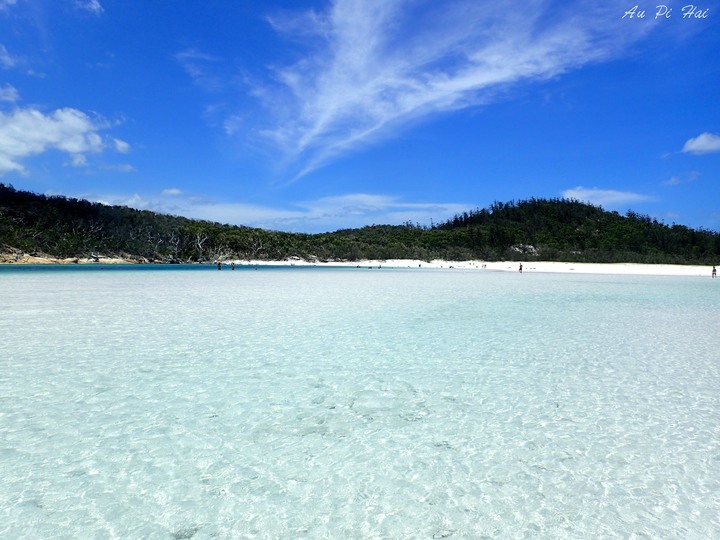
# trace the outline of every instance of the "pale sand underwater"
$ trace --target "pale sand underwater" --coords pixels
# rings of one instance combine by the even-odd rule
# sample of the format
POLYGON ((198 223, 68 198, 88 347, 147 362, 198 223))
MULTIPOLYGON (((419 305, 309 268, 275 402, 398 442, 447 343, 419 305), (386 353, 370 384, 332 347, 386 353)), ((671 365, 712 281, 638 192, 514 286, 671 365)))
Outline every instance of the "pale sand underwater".
POLYGON ((212 266, 126 265, 117 268, 70 265, 40 268, 3 268, 0 310, 0 466, 1 538, 452 538, 720 538, 720 416, 717 318, 720 313, 720 289, 708 278, 585 274, 539 272, 539 263, 526 263, 527 273, 519 274, 515 262, 475 269, 385 269, 393 261, 381 261, 382 269, 264 267, 215 270, 212 266))

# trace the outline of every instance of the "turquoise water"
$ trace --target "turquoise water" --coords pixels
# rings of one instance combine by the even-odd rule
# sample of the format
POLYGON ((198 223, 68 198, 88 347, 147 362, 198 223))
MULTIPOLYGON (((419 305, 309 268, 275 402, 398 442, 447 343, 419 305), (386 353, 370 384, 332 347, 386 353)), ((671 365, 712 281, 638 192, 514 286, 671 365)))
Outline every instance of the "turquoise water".
POLYGON ((161 271, 126 269, 1 270, 0 279, 0 538, 716 538, 720 535, 720 283, 704 278, 569 275, 447 270, 266 269, 217 272, 208 266, 161 271))

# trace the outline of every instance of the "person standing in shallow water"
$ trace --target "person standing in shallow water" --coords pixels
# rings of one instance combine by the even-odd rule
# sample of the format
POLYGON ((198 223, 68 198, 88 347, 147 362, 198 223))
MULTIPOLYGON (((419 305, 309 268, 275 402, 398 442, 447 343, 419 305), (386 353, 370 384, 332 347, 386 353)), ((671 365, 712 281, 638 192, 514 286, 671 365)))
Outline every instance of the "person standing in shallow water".
POLYGON ((714 265, 712 268, 712 278, 716 278, 717 277, 717 273, 716 268, 714 265))
POLYGON ((519 273, 522 273, 523 267, 521 262, 519 265, 519 273))

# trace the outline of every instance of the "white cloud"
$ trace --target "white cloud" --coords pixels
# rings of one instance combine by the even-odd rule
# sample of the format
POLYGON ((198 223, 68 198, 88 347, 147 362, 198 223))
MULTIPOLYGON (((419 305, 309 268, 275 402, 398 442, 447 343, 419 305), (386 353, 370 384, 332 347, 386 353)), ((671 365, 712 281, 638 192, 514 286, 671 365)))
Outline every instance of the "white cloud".
POLYGON ((58 109, 47 115, 32 108, 17 109, 8 114, 0 112, 0 175, 12 171, 26 172, 21 162, 25 158, 43 153, 49 150, 58 150, 72 155, 72 164, 81 164, 83 154, 100 152, 103 147, 102 139, 98 133, 103 127, 94 122, 83 112, 70 108, 58 109))
POLYGON ((81 196, 86 198, 107 204, 124 205, 142 209, 223 223, 297 232, 324 232, 375 224, 401 224, 407 221, 429 225, 432 220, 439 222, 450 218, 459 212, 466 211, 472 205, 453 203, 427 203, 407 202, 395 196, 372 194, 349 194, 293 203, 283 208, 244 203, 218 203, 202 197, 189 196, 176 188, 168 188, 155 197, 143 197, 137 194, 130 196, 125 195, 81 196))
POLYGON ((522 81, 547 78, 621 52, 628 42, 641 38, 653 25, 636 26, 631 33, 617 15, 623 4, 617 0, 600 3, 584 0, 572 3, 537 1, 524 2, 521 10, 499 3, 478 2, 474 0, 448 0, 440 3, 379 0, 335 0, 327 12, 307 12, 294 17, 274 17, 270 22, 277 31, 301 41, 312 51, 295 64, 274 68, 278 88, 253 88, 253 94, 263 99, 276 120, 260 133, 283 148, 297 163, 300 177, 339 155, 393 133, 410 121, 491 101, 498 90, 522 81))
POLYGON ((16 4, 16 0, 0 0, 0 12, 8 7, 16 4))
POLYGON ((649 202, 655 200, 654 197, 638 193, 612 190, 606 190, 595 188, 586 188, 579 186, 573 189, 564 190, 561 195, 565 198, 572 199, 610 208, 634 203, 649 202))
POLYGON ((13 56, 11 56, 4 45, 0 44, 0 67, 7 69, 14 67, 17 61, 13 56))
POLYGON ((76 0, 75 4, 77 8, 92 12, 97 15, 101 14, 104 10, 102 6, 98 0, 76 0))
POLYGON ((5 156, 0 153, 0 175, 1 175, 7 172, 14 171, 21 173, 25 172, 22 166, 17 163, 6 156, 5 156))
POLYGON ((690 139, 684 144, 682 151, 684 153, 701 154, 720 152, 720 134, 705 132, 698 136, 690 139))
POLYGON ((19 95, 17 89, 10 85, 11 84, 7 84, 0 88, 0 101, 9 102, 13 103, 19 100, 19 95))
POLYGON ((80 196, 80 198, 111 206, 125 206, 142 210, 147 209, 149 205, 149 201, 138 194, 134 194, 130 196, 124 195, 125 196, 110 195, 98 197, 88 196, 80 196))

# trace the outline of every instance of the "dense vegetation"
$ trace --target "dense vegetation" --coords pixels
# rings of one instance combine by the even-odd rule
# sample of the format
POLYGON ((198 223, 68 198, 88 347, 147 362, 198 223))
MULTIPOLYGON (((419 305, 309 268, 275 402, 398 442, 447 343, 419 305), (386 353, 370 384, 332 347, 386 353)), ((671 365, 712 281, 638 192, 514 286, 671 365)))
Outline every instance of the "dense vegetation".
POLYGON ((230 259, 285 259, 291 257, 325 260, 387 259, 391 258, 465 260, 558 260, 569 261, 715 264, 720 260, 720 233, 677 225, 668 226, 648 217, 631 212, 623 215, 573 200, 557 199, 531 199, 526 201, 492 204, 490 208, 470 211, 429 228, 408 223, 400 226, 378 225, 313 235, 280 232, 201 221, 57 196, 46 196, 18 190, 0 183, 0 253, 41 253, 60 258, 118 256, 152 262, 197 262, 230 259))

